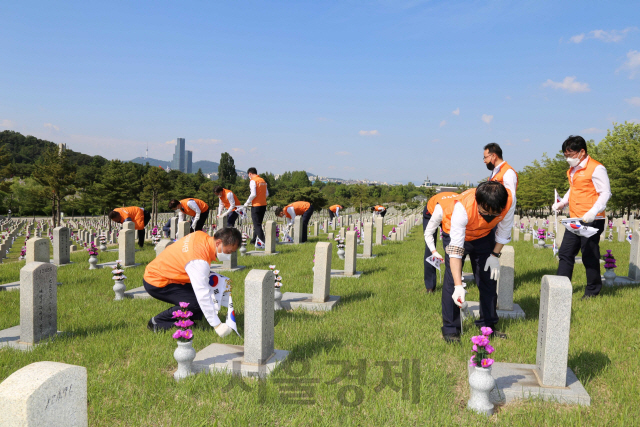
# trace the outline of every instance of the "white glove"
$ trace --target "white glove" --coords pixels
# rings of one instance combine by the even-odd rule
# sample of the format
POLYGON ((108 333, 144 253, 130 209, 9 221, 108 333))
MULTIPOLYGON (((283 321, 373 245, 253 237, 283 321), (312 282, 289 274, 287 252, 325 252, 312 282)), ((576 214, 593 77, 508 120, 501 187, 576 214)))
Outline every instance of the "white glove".
POLYGON ((583 216, 582 221, 585 223, 590 223, 594 221, 595 219, 596 214, 591 211, 589 211, 583 216))
POLYGON ((221 337, 225 337, 231 333, 232 329, 225 323, 221 323, 221 324, 214 328, 217 334, 221 337))
POLYGON ((454 302, 457 306, 462 307, 462 306, 465 301, 465 296, 467 292, 464 288, 463 286, 454 286, 454 291, 452 295, 452 298, 454 302))
POLYGON ((500 272, 500 262, 498 258, 492 255, 490 255, 487 260, 484 268, 484 272, 490 269, 490 278, 497 281, 499 280, 500 272))
POLYGON ((552 210, 556 212, 560 212, 563 208, 562 202, 557 202, 552 205, 552 210))
POLYGON ((432 254, 434 256, 438 258, 443 261, 444 261, 444 259, 437 251, 433 251, 432 254))
POLYGON ((251 202, 247 201, 248 202, 245 202, 244 206, 247 207, 251 206, 251 202))

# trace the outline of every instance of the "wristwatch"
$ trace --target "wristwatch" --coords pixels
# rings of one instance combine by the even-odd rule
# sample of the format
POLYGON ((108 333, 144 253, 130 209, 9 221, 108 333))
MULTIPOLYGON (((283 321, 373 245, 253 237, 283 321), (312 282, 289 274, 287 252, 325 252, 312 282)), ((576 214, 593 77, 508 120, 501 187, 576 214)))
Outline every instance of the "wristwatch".
POLYGON ((498 258, 502 257, 501 256, 501 253, 496 253, 492 251, 491 254, 492 255, 498 258))

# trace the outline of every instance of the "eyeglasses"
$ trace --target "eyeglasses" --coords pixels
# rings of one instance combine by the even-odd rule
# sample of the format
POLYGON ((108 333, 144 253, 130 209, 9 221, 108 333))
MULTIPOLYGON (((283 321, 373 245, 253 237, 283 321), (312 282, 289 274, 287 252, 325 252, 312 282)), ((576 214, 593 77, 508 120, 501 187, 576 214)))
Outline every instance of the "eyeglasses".
POLYGON ((488 154, 490 155, 484 156, 483 155, 483 160, 484 160, 488 157, 490 157, 493 153, 488 154))

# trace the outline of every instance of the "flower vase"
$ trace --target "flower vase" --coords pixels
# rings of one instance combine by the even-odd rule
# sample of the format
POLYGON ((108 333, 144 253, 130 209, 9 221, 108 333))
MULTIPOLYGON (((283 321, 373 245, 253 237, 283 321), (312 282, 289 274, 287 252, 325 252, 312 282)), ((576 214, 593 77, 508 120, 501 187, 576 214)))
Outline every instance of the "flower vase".
POLYGON ((280 302, 282 299, 283 294, 282 293, 279 287, 274 287, 274 309, 275 311, 282 310, 283 308, 280 302))
POLYGON ((246 244, 247 243, 242 243, 242 245, 240 249, 239 250, 241 256, 245 256, 247 251, 246 244))
POLYGON ((97 264, 97 262, 98 260, 96 255, 90 255, 89 262, 90 265, 89 270, 93 270, 98 269, 97 264))
POLYGON ((337 252, 339 259, 344 260, 345 258, 345 250, 343 248, 339 248, 337 252))
POLYGON ((491 368, 484 368, 476 366, 469 377, 470 393, 470 398, 467 405, 467 408, 484 415, 491 416, 494 410, 494 406, 490 399, 490 392, 495 388, 495 381, 491 374, 491 368))
POLYGON ((116 280, 113 287, 113 291, 115 292, 115 296, 114 300, 119 301, 117 300, 121 300, 125 298, 125 294, 124 293, 126 289, 126 285, 124 284, 122 280, 116 280))
POLYGON ((539 239, 538 241, 538 245, 540 246, 544 246, 545 244, 545 240, 543 239, 539 239))
POLYGON ((192 363, 196 356, 196 352, 192 345, 192 340, 183 342, 179 341, 177 343, 178 346, 174 352, 174 358, 178 364, 178 368, 174 374, 174 379, 178 381, 187 377, 194 374, 192 370, 192 363))
POLYGON ((100 250, 103 251, 107 250, 107 248, 106 244, 102 243, 101 243, 99 247, 100 250))
POLYGON ((611 268, 607 268, 603 276, 604 276, 605 280, 605 285, 608 286, 613 286, 615 281, 616 276, 615 269, 611 268))

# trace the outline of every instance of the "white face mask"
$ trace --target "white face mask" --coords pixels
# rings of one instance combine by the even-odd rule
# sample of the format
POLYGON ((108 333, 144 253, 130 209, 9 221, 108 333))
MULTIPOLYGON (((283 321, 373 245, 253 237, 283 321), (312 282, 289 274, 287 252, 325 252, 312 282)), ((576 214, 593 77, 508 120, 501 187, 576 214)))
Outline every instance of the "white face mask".
POLYGON ((579 157, 577 158, 567 158, 566 160, 568 163, 572 168, 578 166, 580 162, 581 161, 579 157))
POLYGON ((223 252, 217 252, 216 255, 217 260, 220 261, 224 262, 225 261, 231 261, 231 254, 227 254, 223 252))

